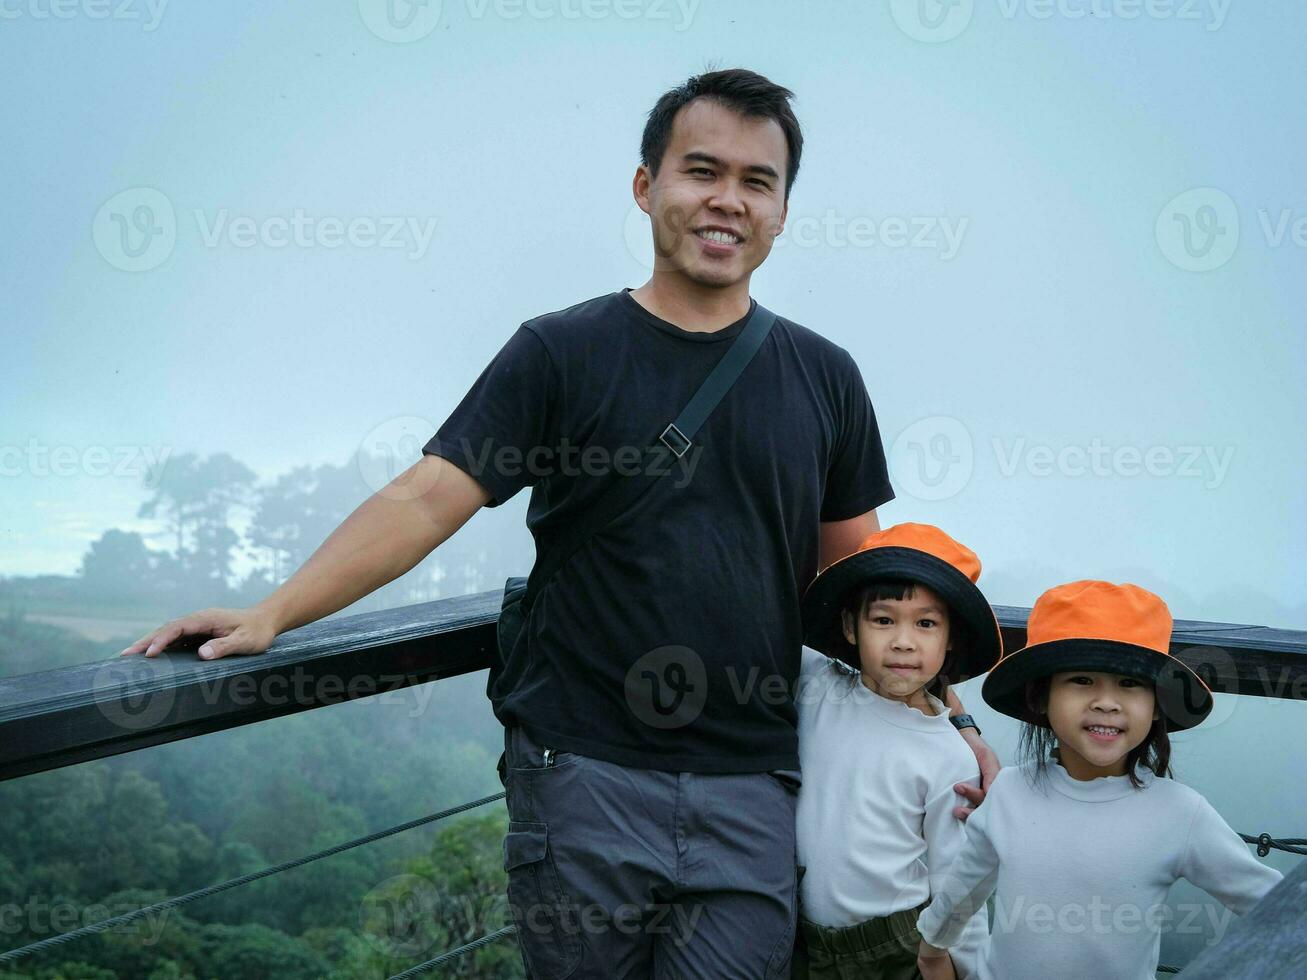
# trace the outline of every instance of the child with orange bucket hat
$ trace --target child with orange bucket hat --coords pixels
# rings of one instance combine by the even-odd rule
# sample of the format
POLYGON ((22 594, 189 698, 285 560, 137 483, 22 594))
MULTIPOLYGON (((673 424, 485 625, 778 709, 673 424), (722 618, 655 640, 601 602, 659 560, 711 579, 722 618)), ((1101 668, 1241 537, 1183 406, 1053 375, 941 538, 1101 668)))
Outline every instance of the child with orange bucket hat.
POLYGON ((1169 654, 1173 618, 1161 598, 1135 585, 1083 580, 1055 587, 1039 597, 1028 618, 1026 646, 1002 658, 986 679, 981 694, 993 708, 1023 722, 1021 749, 1025 765, 1003 770, 967 824, 966 842, 932 901, 919 917, 919 967, 926 980, 953 976, 945 951, 959 940, 973 913, 995 894, 994 928, 980 958, 980 978, 1084 980, 1152 980, 1157 968, 1168 888, 1182 877, 1210 893, 1237 915, 1249 911, 1283 876, 1258 861, 1239 836, 1198 792, 1171 779, 1169 732, 1197 726, 1212 710, 1212 693, 1192 670, 1169 654))
MULTIPOLYGON (((855 553, 831 564, 810 585, 803 598, 805 641, 796 704, 803 780, 795 816, 800 878, 800 920, 792 976, 806 980, 850 977, 891 980, 918 976, 916 916, 930 899, 932 877, 941 877, 963 842, 963 823, 952 815, 955 806, 966 801, 953 790, 956 783, 979 784, 977 757, 951 723, 945 701, 948 685, 987 672, 1001 654, 1001 635, 991 607, 976 585, 981 565, 975 554, 934 526, 906 523, 871 534, 855 553)), ((985 909, 979 909, 951 954, 962 977, 970 975, 986 934, 985 909)))

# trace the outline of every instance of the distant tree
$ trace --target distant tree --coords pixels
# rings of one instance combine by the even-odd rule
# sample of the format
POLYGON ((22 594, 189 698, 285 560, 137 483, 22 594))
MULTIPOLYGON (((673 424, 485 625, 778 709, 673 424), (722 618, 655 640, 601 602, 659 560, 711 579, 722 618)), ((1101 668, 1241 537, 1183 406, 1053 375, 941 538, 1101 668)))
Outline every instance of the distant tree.
POLYGON ((184 453, 170 458, 164 466, 154 487, 154 495, 138 508, 137 517, 151 519, 167 519, 175 536, 175 555, 182 555, 186 550, 185 533, 194 516, 203 505, 205 496, 197 455, 193 453, 184 453))
MULTIPOLYGON (((371 950, 370 967, 390 974, 465 944, 511 924, 505 892, 506 878, 503 868, 502 841, 508 823, 503 810, 459 819, 437 832, 429 854, 411 862, 403 873, 378 884, 365 898, 360 911, 362 930, 370 939, 371 950)), ((509 938, 465 954, 442 969, 442 976, 493 980, 514 980, 523 976, 522 964, 515 940, 509 938)))
POLYGON ((83 556, 79 571, 81 592, 88 598, 114 602, 128 602, 139 601, 152 595, 159 555, 152 553, 139 533, 110 528, 93 542, 83 556))
POLYGON ((212 843, 193 825, 176 817, 157 783, 121 765, 94 764, 67 768, 0 784, 0 841, 25 882, 26 894, 42 901, 68 900, 83 903, 103 901, 107 894, 131 888, 191 889, 204 882, 212 856, 212 843))
POLYGON ((205 975, 226 980, 318 980, 330 970, 330 964, 306 944, 261 924, 253 923, 239 926, 216 924, 203 927, 199 936, 202 946, 201 961, 205 975))
POLYGON ((172 572, 181 580, 183 594, 194 603, 211 604, 227 598, 233 551, 241 541, 230 525, 232 510, 251 505, 256 477, 250 469, 226 453, 216 453, 201 461, 191 452, 169 459, 154 489, 154 495, 140 507, 136 516, 149 519, 167 519, 175 539, 177 566, 172 572), (188 548, 188 530, 191 544, 188 548))
POLYGON ((274 582, 278 585, 306 560, 326 538, 368 495, 368 489, 355 467, 325 464, 317 466, 297 466, 268 486, 261 488, 246 535, 249 545, 266 552, 274 582))
POLYGON ((240 536, 230 527, 233 510, 251 507, 254 501, 256 473, 226 453, 217 453, 207 458, 197 469, 203 499, 196 516, 195 564, 203 580, 221 592, 226 592, 231 575, 232 553, 240 542, 240 536))

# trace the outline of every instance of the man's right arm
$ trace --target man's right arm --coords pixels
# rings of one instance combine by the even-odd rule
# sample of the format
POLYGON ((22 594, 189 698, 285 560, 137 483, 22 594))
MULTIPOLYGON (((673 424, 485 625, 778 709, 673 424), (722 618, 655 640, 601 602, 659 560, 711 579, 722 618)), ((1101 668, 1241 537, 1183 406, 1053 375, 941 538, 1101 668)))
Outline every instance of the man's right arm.
POLYGON ((358 507, 290 578, 259 604, 247 609, 206 609, 188 614, 150 632, 122 651, 122 655, 142 653, 151 658, 174 644, 189 647, 205 636, 199 655, 208 660, 232 654, 264 653, 278 634, 315 621, 336 612, 406 573, 458 530, 481 507, 491 499, 490 493, 474 478, 439 455, 428 454, 358 507))

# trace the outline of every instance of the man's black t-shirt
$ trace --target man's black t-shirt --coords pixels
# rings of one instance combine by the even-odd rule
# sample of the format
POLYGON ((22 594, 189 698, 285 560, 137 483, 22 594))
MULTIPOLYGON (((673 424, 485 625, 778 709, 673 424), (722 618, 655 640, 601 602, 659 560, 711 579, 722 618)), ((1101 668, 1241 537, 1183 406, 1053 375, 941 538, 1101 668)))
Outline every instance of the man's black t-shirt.
MULTIPOLYGON (((672 771, 745 772, 798 767, 795 693, 801 650, 800 596, 817 571, 819 521, 848 520, 893 499, 872 404, 856 364, 845 349, 780 316, 764 344, 678 461, 630 509, 584 543, 544 587, 508 663, 492 671, 488 689, 497 717, 506 725, 520 724, 542 744, 624 765, 672 771)), ((539 555, 612 481, 642 466, 643 452, 678 414, 743 328, 748 316, 716 332, 688 332, 646 311, 624 289, 527 321, 514 333, 423 451, 445 457, 478 480, 499 504, 532 485, 527 521, 539 555)))

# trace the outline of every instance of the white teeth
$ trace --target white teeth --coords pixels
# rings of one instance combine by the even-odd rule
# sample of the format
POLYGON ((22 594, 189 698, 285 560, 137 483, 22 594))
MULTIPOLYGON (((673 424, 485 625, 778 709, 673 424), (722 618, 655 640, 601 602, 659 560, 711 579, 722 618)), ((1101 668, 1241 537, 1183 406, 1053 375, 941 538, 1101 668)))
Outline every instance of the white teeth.
POLYGON ((1120 729, 1103 726, 1087 726, 1090 731, 1102 734, 1106 734, 1113 735, 1118 734, 1122 731, 1120 729))
POLYGON ((705 230, 697 233, 700 237, 710 241, 725 244, 737 244, 740 238, 724 232, 712 230, 705 230))

